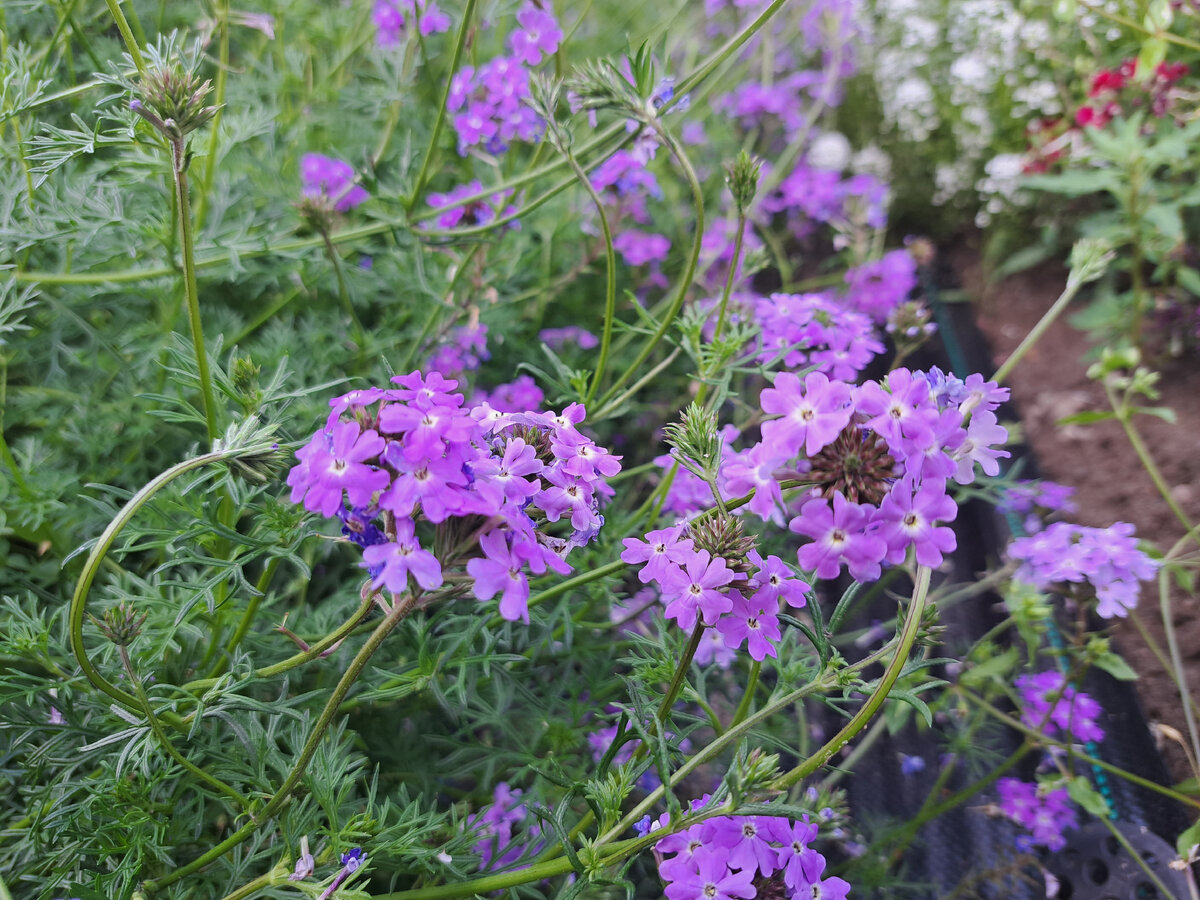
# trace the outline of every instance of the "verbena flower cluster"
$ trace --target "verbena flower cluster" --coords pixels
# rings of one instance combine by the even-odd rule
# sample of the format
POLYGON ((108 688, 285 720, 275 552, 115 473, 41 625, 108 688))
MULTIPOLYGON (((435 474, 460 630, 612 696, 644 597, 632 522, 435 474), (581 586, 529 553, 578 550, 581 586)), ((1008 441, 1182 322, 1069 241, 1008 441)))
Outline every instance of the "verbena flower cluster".
POLYGON ((630 564, 642 564, 637 576, 642 583, 654 582, 658 586, 666 617, 675 621, 684 630, 691 631, 699 623, 716 628, 725 647, 738 648, 745 644, 748 652, 755 660, 776 656, 775 644, 781 637, 778 616, 781 600, 793 608, 805 607, 809 585, 797 578, 780 558, 769 555, 765 560, 755 551, 748 552, 746 562, 752 567, 748 576, 732 567, 727 559, 696 547, 687 526, 681 525, 649 532, 644 540, 626 538, 621 560, 630 564))
POLYGON ((301 161, 301 176, 304 196, 310 199, 330 203, 337 212, 345 212, 369 199, 369 195, 363 187, 355 183, 355 172, 350 163, 320 154, 305 154, 301 161))
POLYGON ((565 558, 571 549, 593 540, 603 522, 599 504, 612 493, 605 480, 620 471, 620 461, 576 429, 586 415, 583 406, 574 403, 560 414, 533 411, 503 413, 483 403, 467 409, 454 381, 418 371, 391 379, 397 388, 356 390, 332 400, 328 421, 296 455, 299 462, 288 475, 292 500, 311 512, 341 519, 345 536, 362 547, 372 587, 401 595, 414 583, 426 591, 443 585, 445 567, 464 562, 476 597, 484 601, 500 594, 499 610, 504 619, 528 621, 528 573, 570 572, 565 558), (435 527, 454 550, 437 558, 419 530, 423 522, 435 527), (548 525, 562 521, 570 526, 563 535, 553 535, 548 525))
POLYGON ((530 95, 529 69, 538 65, 557 50, 563 36, 553 12, 528 2, 517 14, 519 28, 509 36, 511 55, 496 57, 478 67, 464 66, 453 77, 447 99, 447 111, 454 113, 453 124, 458 136, 459 152, 464 155, 477 145, 492 154, 503 153, 512 141, 536 141, 540 136, 545 125, 528 103, 530 95))
POLYGON ((1082 743, 1102 740, 1105 733, 1098 723, 1102 708, 1091 696, 1068 683, 1065 675, 1055 670, 1040 673, 1019 676, 1014 683, 1021 700, 1021 719, 1027 726, 1040 730, 1051 738, 1060 737, 1082 743))
POLYGON ((997 783, 1000 812, 1031 833, 1027 840, 1018 842, 1019 849, 1029 850, 1034 845, 1041 845, 1052 851, 1059 850, 1066 846, 1065 829, 1078 827, 1077 819, 1066 788, 1026 782, 1013 778, 1001 778, 997 783))
POLYGON ((1103 618, 1123 617, 1137 605, 1141 581, 1153 578, 1162 564, 1138 548, 1132 524, 1118 522, 1107 528, 1099 529, 1057 521, 1036 534, 1012 541, 1008 549, 1009 555, 1020 562, 1016 577, 1041 590, 1048 590, 1060 583, 1086 583, 1094 589, 1098 603, 1096 612, 1103 618))
MULTIPOLYGON (((665 893, 668 900, 722 900, 755 898, 761 891, 764 896, 784 896, 797 900, 843 900, 851 889, 849 883, 836 876, 824 877, 826 858, 811 846, 818 836, 818 826, 806 819, 799 821, 763 816, 718 816, 710 818, 662 839, 655 846, 659 874, 665 883, 665 893)), ((667 822, 665 816, 649 826, 651 831, 667 822)), ((693 811, 703 808, 704 800, 692 803, 693 811)))
POLYGON ((479 813, 472 816, 467 823, 468 828, 480 836, 473 848, 480 861, 479 871, 508 868, 523 857, 535 855, 544 846, 541 823, 530 813, 523 799, 523 791, 511 787, 505 782, 500 782, 494 789, 492 803, 479 813))

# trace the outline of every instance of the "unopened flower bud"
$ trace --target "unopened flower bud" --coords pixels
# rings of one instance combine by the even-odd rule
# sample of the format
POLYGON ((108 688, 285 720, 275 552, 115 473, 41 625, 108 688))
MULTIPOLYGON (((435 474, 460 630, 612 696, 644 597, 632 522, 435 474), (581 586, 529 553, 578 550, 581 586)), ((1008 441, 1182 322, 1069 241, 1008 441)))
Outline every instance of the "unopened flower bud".
POLYGON ((726 182, 730 189, 739 214, 744 215, 754 201, 761 171, 761 161, 742 150, 735 161, 726 167, 726 182))
POLYGON ((132 606, 128 606, 123 601, 117 606, 105 611, 102 619, 91 616, 93 622, 109 640, 118 646, 127 646, 132 643, 140 633, 143 624, 147 617, 147 613, 138 614, 132 606))

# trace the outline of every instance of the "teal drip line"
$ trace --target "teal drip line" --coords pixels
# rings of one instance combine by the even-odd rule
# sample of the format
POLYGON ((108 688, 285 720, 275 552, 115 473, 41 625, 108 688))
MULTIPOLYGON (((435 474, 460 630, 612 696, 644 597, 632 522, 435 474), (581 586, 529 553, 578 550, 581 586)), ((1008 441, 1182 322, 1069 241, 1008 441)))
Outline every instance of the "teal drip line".
MULTIPOLYGON (((920 267, 919 272, 920 284, 934 316, 953 374, 964 379, 970 374, 964 350, 958 340, 944 305, 940 299, 927 267, 920 267)), ((1107 772, 1093 763, 1091 767, 1093 781, 1108 805, 1110 821, 1120 819, 1107 772)), ((1058 667, 1064 675, 1068 669, 1063 638, 1052 618, 1044 619, 1047 636, 1058 667)), ((1026 532, 1020 519, 1010 510, 1003 513, 1006 523, 1013 537, 1026 537, 1026 532)), ((1085 744, 1086 753, 1095 758, 1100 758, 1099 747, 1094 740, 1085 744)), ((1004 460, 998 460, 1001 467, 1001 475, 1006 474, 1008 468, 1004 460)), ((1076 684, 1071 684, 1072 689, 1076 689, 1076 684)))

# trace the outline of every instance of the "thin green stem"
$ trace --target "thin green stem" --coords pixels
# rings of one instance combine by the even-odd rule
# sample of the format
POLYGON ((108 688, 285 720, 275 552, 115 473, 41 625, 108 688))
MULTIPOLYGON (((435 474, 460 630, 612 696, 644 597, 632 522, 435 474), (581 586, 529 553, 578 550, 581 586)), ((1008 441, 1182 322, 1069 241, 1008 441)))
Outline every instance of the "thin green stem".
POLYGON ((1065 310, 1077 293, 1082 283, 1069 278, 1066 287, 1053 304, 1024 338, 1018 346, 992 376, 991 380, 1000 385, 1009 376, 1019 362, 1037 342, 1065 310))
POLYGON ((341 258, 326 233, 324 242, 326 254, 334 271, 338 288, 339 299, 344 311, 350 320, 360 351, 365 347, 366 334, 353 306, 344 274, 341 258))
POLYGON ((960 686, 951 689, 986 711, 999 721, 1020 732, 1035 742, 1048 746, 1058 748, 1068 756, 1104 770, 1142 787, 1194 808, 1200 809, 1200 800, 1158 784, 1150 780, 1081 751, 1074 745, 1051 739, 1038 729, 1029 727, 1020 720, 1006 714, 984 699, 960 686))
POLYGON ((1200 50, 1200 43, 1180 36, 1168 31, 1155 31, 1136 21, 1109 9, 1103 4, 1095 4, 1082 0, 1081 5, 1090 12, 1131 29, 1141 34, 1160 38, 1165 41, 1193 50, 1200 50))
POLYGON ((371 658, 391 632, 415 607, 416 594, 407 594, 404 599, 396 603, 376 628, 352 660, 328 698, 305 744, 285 779, 266 804, 254 814, 252 820, 224 841, 214 846, 191 862, 162 877, 144 882, 143 887, 149 892, 155 892, 181 879, 220 858, 247 839, 274 816, 282 808, 301 779, 333 720, 339 713, 339 706, 354 684, 371 658))
POLYGON ((917 571, 916 582, 900 639, 894 655, 871 695, 844 727, 814 754, 793 769, 776 779, 773 786, 779 789, 787 789, 828 762, 840 749, 863 729, 883 704, 908 661, 909 654, 916 640, 926 606, 931 570, 925 566, 920 566, 917 571))
POLYGON ((744 694, 731 723, 731 727, 738 725, 745 719, 753 705, 753 697, 757 688, 762 667, 762 660, 755 660, 752 664, 744 694))
POLYGON ((1188 688, 1187 676, 1179 646, 1178 638, 1172 615, 1169 586, 1169 574, 1166 568, 1160 568, 1158 575, 1158 582, 1160 610, 1171 663, 1170 670, 1179 692, 1192 752, 1193 761, 1200 760, 1200 738, 1188 688))
POLYGON ((155 713, 151 702, 142 684, 133 667, 126 646, 120 645, 118 649, 124 670, 140 702, 141 709, 153 733, 163 748, 174 761, 201 781, 233 800, 241 811, 248 807, 248 800, 235 789, 188 760, 177 750, 164 730, 155 713))
MULTIPOLYGON (((318 658, 332 647, 353 633, 370 611, 373 604, 373 595, 368 595, 361 602, 355 613, 341 626, 305 650, 277 663, 262 667, 255 670, 252 677, 258 679, 269 679, 318 658)), ((183 690, 193 693, 207 690, 216 685, 220 679, 216 677, 211 677, 192 681, 181 686, 183 690)))
POLYGON ((659 137, 669 148, 683 170, 691 190, 695 214, 695 232, 691 250, 683 273, 679 281, 675 295, 658 328, 642 347, 636 358, 601 398, 600 403, 604 408, 619 391, 633 376, 662 340, 670 329, 690 289, 699 260, 705 228, 705 219, 703 195, 699 180, 687 156, 678 143, 662 125, 661 121, 656 118, 651 120, 651 126, 659 137))
MULTIPOLYGON (((172 467, 154 478, 135 493, 103 531, 85 561, 74 591, 68 610, 68 634, 72 651, 84 674, 92 685, 129 710, 140 712, 142 707, 138 698, 110 683, 93 664, 84 646, 83 629, 88 594, 101 565, 119 534, 132 518, 153 496, 180 476, 213 463, 255 454, 270 452, 271 447, 263 445, 228 449, 188 459, 172 467)), ((173 713, 165 712, 161 717, 179 731, 185 729, 184 719, 173 713)))
POLYGON ((1192 535, 1199 545, 1200 536, 1187 514, 1175 499, 1167 482, 1155 462, 1153 457, 1132 420, 1133 412, 1125 401, 1118 398, 1109 379, 1105 379, 1104 388, 1111 406, 1138 458, 1168 507, 1182 525, 1186 534, 1192 535))
MULTIPOLYGON (((739 209, 734 240, 734 245, 728 273, 722 293, 717 320, 714 331, 713 339, 714 343, 720 339, 726 323, 728 305, 736 275, 740 264, 746 221, 745 211, 739 209)), ((710 377, 712 372, 705 375, 710 377)))
POLYGON ((171 141, 174 180, 181 244, 185 294, 189 323, 196 359, 204 414, 210 444, 220 436, 216 420, 216 405, 207 355, 205 349, 199 302, 188 181, 186 173, 186 150, 183 139, 171 141))
POLYGON ((131 58, 136 66, 140 75, 144 76, 146 69, 145 62, 138 44, 121 9, 120 0, 105 0, 131 58))
POLYGON ((478 0, 467 0, 463 13, 451 59, 449 72, 445 75, 443 91, 440 100, 434 124, 422 163, 413 186, 412 193, 405 205, 407 213, 411 215, 423 192, 433 157, 437 151, 437 146, 445 120, 448 99, 454 77, 458 70, 478 0))
POLYGON ((669 714, 685 682, 687 672, 698 648, 705 628, 703 621, 699 618, 695 625, 683 655, 678 662, 670 685, 658 709, 657 717, 660 722, 664 722, 669 714))

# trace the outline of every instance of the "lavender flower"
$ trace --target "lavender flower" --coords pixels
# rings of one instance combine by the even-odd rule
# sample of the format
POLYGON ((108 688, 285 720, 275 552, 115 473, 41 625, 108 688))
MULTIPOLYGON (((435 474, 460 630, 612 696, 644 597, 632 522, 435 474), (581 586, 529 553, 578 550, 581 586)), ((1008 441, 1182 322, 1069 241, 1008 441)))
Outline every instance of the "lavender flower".
POLYGON ((354 183, 355 176, 354 169, 349 163, 319 154, 305 154, 301 161, 301 175, 304 197, 330 201, 337 212, 345 212, 370 198, 365 189, 354 183))

